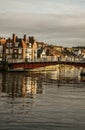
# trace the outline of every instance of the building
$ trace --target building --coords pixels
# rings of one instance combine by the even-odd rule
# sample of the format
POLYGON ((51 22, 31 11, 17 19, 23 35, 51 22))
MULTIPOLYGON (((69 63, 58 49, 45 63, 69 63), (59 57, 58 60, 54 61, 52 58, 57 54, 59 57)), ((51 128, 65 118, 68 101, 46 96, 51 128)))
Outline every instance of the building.
POLYGON ((12 60, 24 60, 29 59, 27 60, 31 59, 35 59, 37 56, 37 44, 34 38, 35 37, 29 37, 28 40, 26 35, 25 34, 23 40, 22 38, 18 38, 14 33, 11 40, 11 38, 8 38, 4 44, 3 45, 3 60, 9 61, 12 60))
POLYGON ((4 38, 0 38, 0 61, 2 61, 3 48, 3 44, 7 43, 6 42, 6 39, 4 38))

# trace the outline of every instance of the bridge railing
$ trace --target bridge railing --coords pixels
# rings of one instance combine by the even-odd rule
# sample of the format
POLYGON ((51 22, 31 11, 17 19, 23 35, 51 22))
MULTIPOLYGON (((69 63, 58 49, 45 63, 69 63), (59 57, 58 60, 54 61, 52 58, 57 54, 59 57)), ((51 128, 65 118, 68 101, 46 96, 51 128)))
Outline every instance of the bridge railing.
POLYGON ((63 58, 55 58, 51 56, 51 57, 42 58, 36 59, 38 58, 34 59, 7 59, 7 62, 10 63, 15 63, 28 62, 76 62, 74 63, 78 62, 85 63, 85 57, 84 59, 80 58, 81 59, 77 58, 73 58, 69 57, 63 58))

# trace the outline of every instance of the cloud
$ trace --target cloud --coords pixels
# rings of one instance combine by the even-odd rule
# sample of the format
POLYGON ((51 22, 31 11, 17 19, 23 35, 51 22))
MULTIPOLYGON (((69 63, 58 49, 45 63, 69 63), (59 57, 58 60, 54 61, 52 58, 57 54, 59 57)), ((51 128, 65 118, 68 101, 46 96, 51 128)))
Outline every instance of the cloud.
POLYGON ((0 32, 2 36, 11 36, 14 31, 17 35, 21 36, 25 33, 29 35, 34 35, 36 38, 38 40, 57 44, 57 43, 61 44, 74 45, 74 42, 80 44, 81 42, 83 46, 85 44, 85 40, 84 36, 85 32, 85 1, 83 0, 49 0, 49 3, 48 0, 35 0, 37 1, 31 0, 4 0, 0 2, 0 32))
MULTIPOLYGON (((34 37, 38 40, 57 44, 58 41, 60 45, 61 44, 67 44, 68 47, 67 41, 73 42, 73 40, 79 43, 79 41, 85 41, 85 19, 84 15, 80 16, 76 15, 78 16, 72 15, 73 16, 63 15, 47 15, 41 14, 43 15, 37 14, 22 14, 24 15, 19 14, 15 14, 12 16, 8 15, 0 17, 0 33, 4 35, 5 36, 10 36, 13 34, 11 33, 16 33, 17 35, 22 36, 26 33, 28 36, 31 35, 36 36, 34 37)), ((83 44, 84 46, 84 43, 83 44)))
POLYGON ((37 1, 31 0, 4 0, 0 2, 0 12, 11 13, 15 12, 18 13, 16 12, 23 13, 36 13, 40 14, 38 13, 44 14, 42 13, 47 14, 72 14, 81 13, 85 11, 85 1, 83 0, 48 0, 50 1, 46 0, 35 0, 37 1))

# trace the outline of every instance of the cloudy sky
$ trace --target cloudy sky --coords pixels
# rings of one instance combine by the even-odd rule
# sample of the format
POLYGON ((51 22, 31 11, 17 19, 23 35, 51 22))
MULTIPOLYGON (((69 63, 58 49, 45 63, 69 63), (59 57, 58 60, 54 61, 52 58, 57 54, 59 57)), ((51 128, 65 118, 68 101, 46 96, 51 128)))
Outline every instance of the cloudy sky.
POLYGON ((73 46, 80 45, 85 46, 85 0, 0 0, 0 36, 3 37, 7 37, 12 36, 12 33, 16 33, 19 37, 21 37, 25 34, 27 34, 29 36, 35 36, 36 40, 39 41, 48 42, 46 43, 52 44, 66 46, 71 47, 69 46, 73 46))

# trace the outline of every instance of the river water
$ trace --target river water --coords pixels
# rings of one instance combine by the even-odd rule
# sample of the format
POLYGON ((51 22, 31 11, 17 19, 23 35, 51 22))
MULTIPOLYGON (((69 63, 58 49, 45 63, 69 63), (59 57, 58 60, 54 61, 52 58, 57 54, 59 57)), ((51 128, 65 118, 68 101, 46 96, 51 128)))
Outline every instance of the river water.
POLYGON ((85 130, 85 77, 80 77, 80 68, 68 67, 62 67, 58 68, 54 71, 43 71, 20 73, 16 72, 12 73, 0 73, 0 130, 85 130))

